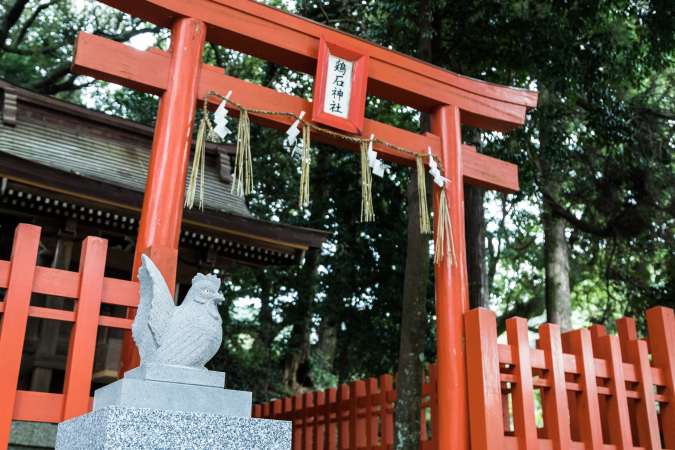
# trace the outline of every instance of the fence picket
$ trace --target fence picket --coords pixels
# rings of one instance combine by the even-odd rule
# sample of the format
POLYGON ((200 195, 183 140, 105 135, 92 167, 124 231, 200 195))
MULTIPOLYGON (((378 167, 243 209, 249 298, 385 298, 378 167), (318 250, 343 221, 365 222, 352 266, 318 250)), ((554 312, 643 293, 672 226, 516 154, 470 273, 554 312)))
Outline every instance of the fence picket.
MULTIPOLYGON (((504 435, 502 411, 502 400, 495 312, 486 309, 478 308, 465 313, 467 372, 469 395, 470 428, 472 447, 476 450, 504 449, 504 435)), ((437 441, 437 435, 432 428, 432 439, 437 441)))
POLYGON ((12 252, 8 286, 3 304, 4 308, 3 314, 0 324, 0 359, 3 367, 0 379, 0 434, 0 448, 7 448, 9 441, 19 375, 29 308, 41 231, 39 227, 26 224, 21 224, 16 228, 12 252))
MULTIPOLYGON (((633 318, 622 318, 616 321, 618 337, 621 345, 622 361, 629 362, 628 343, 633 340, 637 340, 637 332, 633 318)), ((633 444, 635 447, 639 447, 639 435, 637 422, 636 405, 636 399, 630 398, 627 400, 631 427, 631 432, 633 439, 633 444)))
POLYGON ((430 398, 431 434, 431 450, 438 450, 438 439, 437 441, 438 432, 438 368, 437 364, 430 364, 429 369, 429 382, 431 386, 430 398))
POLYGON ((350 431, 349 420, 345 420, 345 411, 349 405, 349 387, 346 385, 339 385, 337 391, 336 411, 337 427, 337 444, 339 450, 349 450, 350 441, 349 436, 350 431))
POLYGON ((563 335, 563 348, 569 347, 568 353, 575 354, 576 358, 577 369, 579 373, 579 386, 582 391, 576 394, 576 415, 578 420, 579 434, 580 439, 585 445, 586 450, 604 450, 599 408, 594 359, 590 332, 586 330, 574 330, 563 335))
POLYGON ((313 435, 309 433, 312 430, 309 426, 310 411, 313 407, 313 397, 312 393, 305 393, 302 397, 301 421, 302 439, 301 450, 311 450, 312 446, 313 435))
POLYGON ((553 440, 553 449, 558 450, 569 450, 571 445, 571 436, 569 420, 569 415, 563 358, 562 344, 559 326, 554 324, 546 324, 539 327, 539 344, 545 355, 546 365, 549 369, 543 378, 549 383, 549 388, 541 391, 542 408, 549 439, 553 440))
POLYGON ((378 443, 378 426, 377 403, 372 400, 374 396, 378 395, 378 388, 377 379, 373 378, 370 378, 365 381, 365 442, 366 450, 374 450, 378 443))
POLYGON ((337 421, 338 413, 335 414, 335 420, 333 420, 333 410, 337 411, 337 390, 334 388, 330 388, 326 390, 326 398, 325 433, 324 450, 336 450, 337 446, 337 421))
POLYGON ((506 322, 508 344, 512 347, 515 363, 514 373, 516 377, 516 383, 512 385, 512 402, 514 429, 515 436, 518 440, 520 450, 538 450, 538 438, 535 417, 533 381, 528 334, 527 320, 522 318, 510 318, 506 322))
POLYGON ((293 433, 294 439, 293 437, 294 450, 305 450, 304 448, 303 435, 305 435, 304 430, 304 422, 301 415, 303 411, 303 395, 296 395, 293 399, 292 413, 293 433), (300 418, 300 423, 298 424, 295 422, 300 418))
POLYGON ((360 417, 361 409, 358 404, 359 402, 359 398, 365 397, 365 382, 361 380, 351 381, 349 386, 350 390, 349 395, 349 449, 355 449, 366 446, 366 428, 365 417, 360 417))
POLYGON ((324 447, 325 425, 328 420, 328 415, 325 411, 325 393, 322 391, 315 391, 313 401, 314 406, 313 411, 313 439, 312 450, 322 450, 324 447), (320 423, 323 417, 323 424, 320 423))
POLYGON ((628 350, 629 358, 628 362, 635 365, 638 381, 637 388, 639 399, 636 403, 636 412, 640 445, 648 450, 660 450, 661 446, 658 422, 656 411, 651 370, 648 351, 647 343, 641 340, 633 340, 628 343, 628 350))
POLYGON ((668 402, 660 402, 660 418, 662 426, 665 448, 675 449, 675 313, 671 308, 657 307, 646 311, 650 340, 653 344, 652 349, 652 357, 653 365, 663 370, 665 381, 665 387, 659 389, 659 393, 668 396, 668 402))
POLYGON ((609 426, 609 432, 610 444, 616 445, 617 450, 632 450, 633 447, 627 398, 626 393, 626 384, 623 372, 623 361, 621 357, 621 350, 618 336, 605 335, 598 338, 598 356, 607 361, 609 380, 608 386, 610 390, 610 396, 605 396, 607 409, 607 422, 609 426))
POLYGON ((386 450, 392 447, 394 442, 394 435, 393 414, 390 410, 392 406, 388 399, 389 394, 393 391, 393 377, 390 375, 382 375, 380 378, 380 423, 381 443, 383 450, 386 450))
POLYGON ((292 421, 294 420, 293 413, 293 399, 294 398, 291 397, 283 399, 283 408, 282 419, 280 420, 285 420, 292 421))
POLYGON ((75 306, 76 320, 71 332, 64 385, 63 421, 88 413, 90 386, 93 368, 101 300, 102 287, 105 269, 107 249, 107 240, 96 237, 88 236, 82 244, 82 255, 80 259, 80 294, 75 306))
MULTIPOLYGON (((603 436, 603 442, 607 445, 610 441, 610 427, 608 417, 609 417, 608 410, 608 398, 604 395, 599 395, 598 400, 603 436)), ((600 338, 606 335, 606 326, 595 324, 588 328, 591 334, 591 339, 594 356, 600 355, 600 338)), ((608 380, 602 377, 597 378, 598 385, 601 389, 610 387, 606 384, 608 380)))

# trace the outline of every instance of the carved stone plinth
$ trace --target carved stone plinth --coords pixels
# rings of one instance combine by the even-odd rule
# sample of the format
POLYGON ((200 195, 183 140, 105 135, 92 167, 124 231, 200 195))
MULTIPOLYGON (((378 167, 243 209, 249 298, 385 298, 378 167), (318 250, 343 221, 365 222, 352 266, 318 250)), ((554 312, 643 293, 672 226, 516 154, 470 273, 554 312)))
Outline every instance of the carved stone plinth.
POLYGON ((224 390, 225 373, 185 367, 143 363, 139 368, 127 372, 125 378, 95 391, 93 411, 84 415, 59 424, 56 450, 161 449, 287 450, 291 450, 291 422, 251 419, 251 392, 224 390))
POLYGON ((291 450, 291 422, 172 411, 162 411, 149 409, 110 406, 59 424, 56 450, 109 450, 211 449, 228 450, 291 450))

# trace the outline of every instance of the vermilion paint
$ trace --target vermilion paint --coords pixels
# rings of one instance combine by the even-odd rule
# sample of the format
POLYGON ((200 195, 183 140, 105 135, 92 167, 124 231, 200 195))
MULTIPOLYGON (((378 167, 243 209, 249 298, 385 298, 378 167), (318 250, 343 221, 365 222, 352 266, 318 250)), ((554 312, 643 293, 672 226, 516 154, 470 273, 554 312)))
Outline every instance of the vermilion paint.
POLYGON ((88 236, 83 242, 79 270, 79 297, 76 303, 75 312, 75 323, 71 331, 64 384, 63 420, 67 420, 87 413, 89 409, 89 398, 91 379, 93 371, 97 335, 107 251, 107 240, 92 236, 88 236))
POLYGON ((2 375, 0 379, 0 448, 7 448, 12 420, 57 423, 88 412, 92 406, 92 400, 89 396, 98 327, 103 326, 130 329, 132 320, 100 316, 101 303, 126 306, 138 305, 139 283, 103 277, 106 260, 107 240, 96 237, 88 237, 83 241, 79 272, 73 272, 35 266, 40 239, 40 227, 21 223, 16 230, 11 261, 0 261, 0 288, 8 288, 4 301, 0 303, 0 364, 2 375), (53 394, 38 392, 16 391, 28 317, 74 322, 69 346, 63 394, 53 394), (71 297, 76 299, 75 311, 66 311, 34 306, 30 306, 31 293, 71 297))
MULTIPOLYGON (((507 325, 509 345, 497 344, 495 313, 487 310, 474 310, 465 314, 469 403, 471 407, 471 447, 476 450, 515 449, 528 445, 527 430, 534 426, 535 417, 514 404, 513 421, 515 432, 511 432, 508 404, 502 400, 510 394, 529 402, 536 389, 541 389, 545 428, 537 429, 537 447, 567 450, 575 447, 570 436, 592 448, 606 449, 606 439, 618 448, 634 447, 660 449, 660 432, 668 444, 673 435, 672 414, 675 352, 675 315, 672 309, 658 307, 647 311, 649 339, 638 339, 633 318, 617 320, 618 337, 606 335, 602 326, 560 334, 557 325, 545 325, 539 328, 540 339, 536 350, 527 345, 523 319, 511 319, 507 325), (597 400, 607 399, 607 415, 601 414, 597 400), (626 408, 628 400, 634 400, 634 409, 626 408), (568 396, 579 400, 566 406, 568 396), (656 401, 660 404, 661 416, 657 416, 656 401), (637 423, 634 434, 629 422, 637 423), (506 405, 506 421, 501 417, 506 405), (512 389, 520 382, 521 391, 512 389), (520 381, 536 376, 527 383, 520 381)), ((88 395, 97 326, 110 326, 129 330, 132 320, 98 315, 101 304, 130 306, 138 303, 139 286, 137 282, 103 278, 107 241, 94 237, 88 238, 83 246, 79 273, 35 266, 40 236, 39 227, 23 224, 16 231, 11 261, 0 261, 0 288, 8 288, 4 301, 0 303, 0 360, 3 366, 0 381, 0 448, 6 448, 12 420, 59 423, 65 419, 91 410, 92 400, 88 395), (68 356, 68 386, 62 395, 16 390, 27 317, 67 321, 75 324, 68 356), (30 306, 30 292, 77 298, 76 312, 30 306)), ((374 444, 378 421, 380 425, 380 443, 390 449, 393 442, 393 417, 396 395, 390 375, 382 375, 379 380, 369 379, 318 392, 254 407, 252 416, 294 421, 294 440, 307 449, 334 449, 336 439, 340 449, 356 450, 374 444)), ((443 427, 452 426, 457 418, 439 419, 438 405, 444 392, 434 365, 430 365, 428 382, 423 385, 423 407, 431 410, 431 439, 423 442, 422 450, 440 450, 443 427)), ((175 249, 153 246, 147 251, 154 260, 175 261, 175 249)), ((176 272, 167 262, 166 270, 176 272)))
MULTIPOLYGON (((441 160, 444 170, 444 176, 451 181, 445 183, 446 195, 452 228, 456 264, 450 264, 451 258, 447 257, 435 265, 437 353, 438 363, 439 431, 439 449, 470 450, 469 429, 468 393, 466 373, 464 314, 469 310, 468 279, 466 260, 464 217, 464 204, 462 150, 460 109, 455 106, 444 106, 434 110, 431 116, 431 132, 441 137, 441 160)), ((439 211, 441 189, 434 183, 433 191, 434 211, 439 211)), ((434 231, 438 230, 438 215, 434 214, 434 231)))
POLYGON ((2 376, 0 376, 0 448, 6 449, 8 445, 12 419, 15 403, 15 398, 22 354, 36 262, 39 245, 40 227, 26 224, 20 224, 16 229, 10 265, 4 267, 7 273, 6 282, 7 291, 3 303, 3 313, 0 325, 0 364, 2 364, 2 376))
MULTIPOLYGON (((172 25, 171 62, 167 87, 160 100, 149 166, 132 274, 134 281, 141 264, 141 254, 150 246, 157 245, 173 249, 178 248, 184 198, 184 192, 191 146, 202 57, 206 33, 206 25, 199 20, 187 18, 179 18, 172 25)), ((127 331, 124 337, 118 377, 121 378, 125 372, 140 365, 140 357, 131 336, 131 332, 127 331)), ((130 307, 127 317, 133 319, 137 310, 130 307)), ((172 294, 175 288, 175 283, 167 283, 172 294)))

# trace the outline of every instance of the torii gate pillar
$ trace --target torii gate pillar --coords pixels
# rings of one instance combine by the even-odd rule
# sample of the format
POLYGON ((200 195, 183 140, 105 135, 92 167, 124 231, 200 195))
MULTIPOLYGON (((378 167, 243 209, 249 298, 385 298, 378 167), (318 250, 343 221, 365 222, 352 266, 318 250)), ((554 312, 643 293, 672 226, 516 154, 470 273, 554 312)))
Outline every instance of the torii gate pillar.
MULTIPOLYGON (((149 165, 132 273, 134 279, 141 265, 141 254, 152 246, 164 247, 159 260, 154 261, 162 273, 172 294, 175 290, 176 262, 182 218, 185 184, 191 147, 202 58, 206 35, 206 25, 200 20, 192 18, 179 18, 173 22, 171 30, 171 61, 167 87, 160 99, 149 165), (167 254, 166 249, 174 249, 167 254)), ((125 372, 140 365, 140 357, 130 331, 125 331, 119 370, 120 376, 125 372)), ((127 318, 135 318, 136 308, 129 308, 127 318)))
MULTIPOLYGON (((468 280, 465 239, 462 145, 460 111, 457 106, 443 106, 434 110, 431 115, 431 133, 441 137, 441 158, 446 176, 451 181, 445 183, 448 206, 453 233, 456 264, 452 266, 449 255, 435 265, 437 351, 438 373, 439 441, 448 447, 439 446, 439 448, 470 450, 468 398, 466 367, 464 313, 469 311, 468 280)), ((434 182, 433 199, 433 211, 439 211, 441 190, 434 182)), ((438 214, 434 214, 434 230, 438 230, 438 214)))

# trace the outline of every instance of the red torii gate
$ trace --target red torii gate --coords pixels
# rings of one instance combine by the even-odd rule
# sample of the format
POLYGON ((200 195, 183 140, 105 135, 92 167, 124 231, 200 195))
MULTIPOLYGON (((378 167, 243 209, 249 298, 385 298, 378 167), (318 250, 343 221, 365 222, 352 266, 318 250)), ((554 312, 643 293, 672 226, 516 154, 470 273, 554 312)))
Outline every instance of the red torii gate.
MULTIPOLYGON (((364 123, 363 136, 374 134, 401 148, 423 151, 429 147, 441 160, 445 170, 447 198, 455 242, 457 266, 450 265, 447 258, 435 266, 436 276, 439 426, 439 449, 470 449, 469 437, 464 320, 464 314, 468 309, 468 289, 464 225, 463 182, 507 193, 518 191, 517 166, 472 151, 471 147, 462 145, 461 124, 505 133, 523 124, 526 112, 537 105, 537 93, 495 85, 464 77, 289 13, 251 1, 237 0, 101 0, 106 4, 147 21, 172 30, 171 49, 167 52, 154 48, 144 52, 107 39, 83 33, 78 36, 72 67, 73 71, 161 97, 152 149, 133 272, 137 273, 142 252, 152 244, 177 249, 182 214, 184 191, 196 106, 209 91, 226 92, 233 90, 231 99, 254 109, 300 112, 313 110, 309 101, 225 75, 224 69, 201 63, 205 40, 296 70, 313 75, 316 69, 320 35, 366 50, 370 56, 367 93, 431 114, 432 133, 419 135, 368 119, 364 123)), ((120 367, 120 375, 139 364, 138 353, 127 331, 120 367)), ((381 159, 415 167, 415 158, 376 144, 374 148, 381 159)), ((286 116, 252 116, 251 122, 278 129, 286 129, 294 122, 286 116)), ((313 132, 311 138, 357 152, 359 146, 313 132)), ((174 277, 176 252, 158 263, 166 278, 174 277)), ((441 190, 434 184, 434 210, 438 211, 441 190)))

